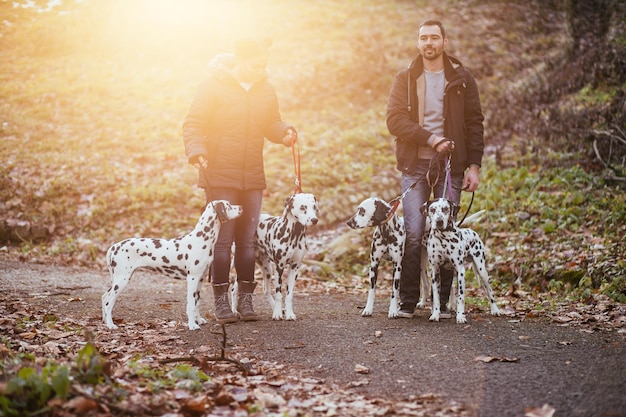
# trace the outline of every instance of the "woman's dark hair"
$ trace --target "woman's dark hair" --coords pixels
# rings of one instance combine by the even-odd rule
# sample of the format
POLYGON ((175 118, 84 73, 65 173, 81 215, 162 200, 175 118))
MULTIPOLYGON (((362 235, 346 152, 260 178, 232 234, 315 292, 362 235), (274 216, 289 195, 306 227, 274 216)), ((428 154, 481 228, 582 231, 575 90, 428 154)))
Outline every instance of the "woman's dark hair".
POLYGON ((240 38, 235 41, 234 47, 235 51, 235 55, 240 58, 249 58, 264 54, 267 54, 272 42, 271 39, 264 38, 262 39, 244 38, 240 38))

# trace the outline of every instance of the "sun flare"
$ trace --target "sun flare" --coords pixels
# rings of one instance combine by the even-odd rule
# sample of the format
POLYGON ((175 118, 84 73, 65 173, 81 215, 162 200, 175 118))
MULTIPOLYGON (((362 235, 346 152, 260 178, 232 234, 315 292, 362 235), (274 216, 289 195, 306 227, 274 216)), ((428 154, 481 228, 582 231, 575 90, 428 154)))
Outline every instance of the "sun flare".
POLYGON ((266 2, 252 1, 211 1, 189 0, 138 0, 130 2, 117 3, 117 7, 109 8, 110 15, 106 30, 108 43, 121 49, 160 50, 164 57, 176 53, 185 53, 189 50, 203 50, 210 54, 231 48, 232 40, 238 37, 253 36, 270 32, 273 25, 271 16, 281 15, 275 8, 280 8, 280 2, 273 2, 270 8, 266 2))

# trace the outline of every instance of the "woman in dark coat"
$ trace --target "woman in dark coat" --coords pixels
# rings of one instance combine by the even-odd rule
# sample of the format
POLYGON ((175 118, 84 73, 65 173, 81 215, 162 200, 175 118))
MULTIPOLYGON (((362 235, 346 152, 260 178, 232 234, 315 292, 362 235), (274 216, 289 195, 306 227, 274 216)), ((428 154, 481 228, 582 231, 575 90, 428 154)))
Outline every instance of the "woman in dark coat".
POLYGON ((252 294, 256 285, 254 281, 254 237, 259 218, 263 191, 266 187, 263 157, 264 139, 290 147, 296 132, 294 127, 282 121, 274 88, 268 80, 266 70, 269 45, 252 39, 243 39, 236 42, 234 55, 226 54, 217 57, 210 63, 212 72, 195 97, 183 124, 183 135, 188 161, 199 169, 199 186, 205 189, 207 203, 214 200, 223 199, 243 207, 243 215, 237 219, 223 224, 215 248, 215 256, 211 271, 211 277, 215 300, 215 315, 218 323, 235 322, 239 317, 243 320, 254 320, 258 318, 252 307, 252 294), (232 313, 228 298, 229 276, 231 262, 231 246, 235 244, 235 266, 239 288, 238 315, 232 313))

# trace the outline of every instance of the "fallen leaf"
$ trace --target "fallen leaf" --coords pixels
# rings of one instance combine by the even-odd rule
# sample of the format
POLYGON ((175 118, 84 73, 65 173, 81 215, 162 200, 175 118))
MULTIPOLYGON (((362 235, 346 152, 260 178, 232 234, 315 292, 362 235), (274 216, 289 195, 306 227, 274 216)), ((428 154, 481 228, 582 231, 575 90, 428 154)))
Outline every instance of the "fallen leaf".
POLYGON ((556 410, 548 404, 544 404, 541 408, 533 407, 535 408, 526 408, 525 411, 524 417, 553 417, 556 410))
POLYGON ((73 398, 64 404, 63 408, 73 411, 78 414, 84 414, 89 411, 96 409, 98 407, 97 403, 93 400, 82 396, 78 396, 73 398))
POLYGON ((520 361, 520 359, 518 358, 498 357, 486 356, 478 356, 473 360, 488 363, 496 361, 503 362, 507 362, 516 363, 520 361))
POLYGON ((367 374, 371 371, 370 370, 369 368, 359 364, 356 364, 355 367, 355 372, 361 374, 367 374))
POLYGON ((19 334, 19 337, 23 339, 30 340, 34 339, 35 338, 37 334, 35 329, 31 330, 33 331, 28 332, 24 332, 19 334))
POLYGON ((208 400, 206 396, 201 396, 199 397, 193 398, 183 401, 181 406, 181 410, 184 414, 199 415, 204 414, 208 405, 208 400))
POLYGON ((368 385, 370 381, 369 380, 364 378, 359 380, 349 382, 346 386, 346 388, 351 388, 363 386, 368 385))

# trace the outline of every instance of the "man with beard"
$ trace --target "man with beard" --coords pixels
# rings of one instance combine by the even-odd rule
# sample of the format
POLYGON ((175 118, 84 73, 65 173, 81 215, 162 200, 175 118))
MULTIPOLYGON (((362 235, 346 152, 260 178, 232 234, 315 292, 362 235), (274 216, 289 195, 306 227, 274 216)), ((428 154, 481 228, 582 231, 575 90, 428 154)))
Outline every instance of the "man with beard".
MULTIPOLYGON (((407 232, 400 284, 400 308, 399 317, 412 318, 420 295, 420 256, 425 220, 419 209, 429 199, 432 191, 434 198, 444 197, 459 204, 462 189, 471 193, 478 187, 480 170, 484 147, 483 134, 483 117, 477 85, 472 75, 460 61, 445 52, 448 40, 443 24, 437 20, 427 20, 420 25, 417 45, 419 53, 407 68, 396 74, 388 100, 386 121, 389 132, 396 137, 396 167, 402 174, 402 191, 410 190, 403 196, 403 207, 405 226, 407 232), (446 160, 450 156, 450 179, 446 178, 446 160)), ((441 275, 441 318, 450 318, 451 314, 446 304, 451 290, 453 270, 443 269, 441 275)))

